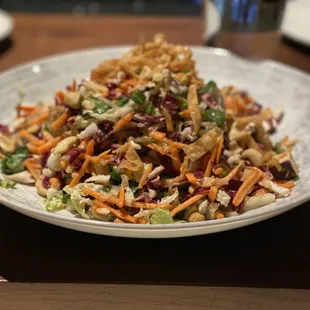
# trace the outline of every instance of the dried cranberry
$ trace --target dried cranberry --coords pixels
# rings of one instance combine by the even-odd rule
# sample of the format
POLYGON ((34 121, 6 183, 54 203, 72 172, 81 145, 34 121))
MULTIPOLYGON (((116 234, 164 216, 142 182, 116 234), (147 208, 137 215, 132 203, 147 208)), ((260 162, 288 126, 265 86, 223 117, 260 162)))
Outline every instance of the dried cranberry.
POLYGON ((50 184, 49 180, 50 178, 46 176, 44 176, 42 180, 42 184, 45 189, 46 189, 50 188, 50 184))

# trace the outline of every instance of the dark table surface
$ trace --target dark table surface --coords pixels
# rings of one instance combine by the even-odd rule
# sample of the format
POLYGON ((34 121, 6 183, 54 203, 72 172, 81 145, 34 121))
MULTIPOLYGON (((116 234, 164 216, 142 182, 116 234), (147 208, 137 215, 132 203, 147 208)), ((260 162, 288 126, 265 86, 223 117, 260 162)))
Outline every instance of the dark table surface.
MULTIPOLYGON (((119 283, 153 284, 214 285, 305 288, 310 288, 310 227, 309 223, 310 215, 309 202, 289 212, 254 225, 232 231, 198 237, 160 240, 139 240, 100 236, 69 230, 31 219, 0 205, 0 275, 10 281, 29 282, 37 281, 119 283)), ((188 44, 200 44, 199 21, 193 18, 130 18, 110 17, 90 19, 78 19, 62 15, 53 16, 16 14, 16 30, 8 47, 0 58, 0 70, 31 59, 57 52, 78 48, 121 43, 134 43, 137 39, 137 32, 145 32, 148 36, 158 31, 166 31, 171 41, 188 44), (94 37, 90 38, 88 29, 102 27, 101 36, 94 32, 94 37), (108 30, 121 23, 127 28, 116 26, 113 34, 108 30)), ((310 63, 308 51, 301 51, 282 42, 277 59, 304 70, 310 73, 310 63)))

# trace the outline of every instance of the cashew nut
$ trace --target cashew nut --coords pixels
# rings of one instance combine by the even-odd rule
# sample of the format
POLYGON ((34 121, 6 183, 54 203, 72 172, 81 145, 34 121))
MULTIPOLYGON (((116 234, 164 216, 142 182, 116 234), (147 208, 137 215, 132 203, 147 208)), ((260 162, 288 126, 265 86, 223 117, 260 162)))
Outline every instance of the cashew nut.
POLYGON ((203 221, 205 220, 205 216, 198 212, 194 212, 196 213, 191 214, 189 218, 189 222, 194 222, 203 221))
POLYGON ((253 165, 257 166, 261 166, 263 163, 263 155, 258 151, 254 149, 250 148, 242 152, 242 158, 247 159, 249 159, 253 165))
POLYGON ((83 100, 82 103, 82 107, 88 110, 93 110, 95 107, 96 106, 94 102, 89 100, 83 100))
POLYGON ((8 137, 1 133, 0 134, 0 149, 1 149, 6 153, 10 153, 14 152, 16 148, 16 144, 15 140, 12 139, 8 137))
POLYGON ((46 197, 47 195, 47 189, 43 187, 42 180, 38 179, 35 184, 36 188, 37 188, 37 192, 42 196, 46 197))
POLYGON ((26 171, 24 171, 10 175, 6 175, 6 178, 17 183, 26 184, 30 184, 35 182, 35 180, 34 180, 29 172, 25 170, 26 171))
POLYGON ((71 136, 64 139, 57 144, 54 150, 55 153, 60 155, 65 153, 74 146, 75 143, 77 142, 78 138, 74 136, 71 136))
POLYGON ((64 101, 65 105, 66 105, 73 109, 80 109, 81 101, 81 96, 79 92, 68 92, 65 94, 64 101))

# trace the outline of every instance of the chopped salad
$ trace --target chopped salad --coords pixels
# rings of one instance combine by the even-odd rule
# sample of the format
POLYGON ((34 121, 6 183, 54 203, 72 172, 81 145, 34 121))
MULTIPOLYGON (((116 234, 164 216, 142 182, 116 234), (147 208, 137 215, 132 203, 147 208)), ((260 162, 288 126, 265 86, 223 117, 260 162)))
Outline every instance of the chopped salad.
POLYGON ((187 47, 169 44, 163 35, 157 34, 153 41, 140 44, 118 59, 107 60, 91 71, 90 77, 56 92, 53 103, 25 104, 22 99, 16 108, 17 116, 9 126, 0 125, 0 167, 5 179, 1 179, 0 186, 14 189, 14 182, 36 186, 38 193, 43 196, 47 211, 54 212, 66 209, 85 219, 94 219, 118 223, 151 224, 163 224, 204 221, 234 216, 275 202, 277 198, 289 196, 298 176, 298 168, 290 153, 295 142, 286 137, 274 145, 269 136, 275 131, 282 117, 282 112, 264 108, 247 93, 232 86, 221 88, 213 81, 204 82, 197 74, 191 50, 187 47))

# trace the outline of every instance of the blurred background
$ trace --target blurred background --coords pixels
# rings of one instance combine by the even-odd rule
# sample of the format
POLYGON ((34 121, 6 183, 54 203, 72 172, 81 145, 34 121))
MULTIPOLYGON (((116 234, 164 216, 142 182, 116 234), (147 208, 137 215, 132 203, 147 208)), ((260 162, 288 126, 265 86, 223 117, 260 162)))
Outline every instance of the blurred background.
POLYGON ((6 10, 18 12, 62 12, 67 13, 69 12, 85 14, 89 13, 92 14, 104 13, 125 14, 123 13, 132 14, 177 15, 199 15, 201 12, 201 6, 204 0, 121 0, 102 0, 98 1, 90 0, 53 0, 55 1, 47 0, 0 0, 0 7, 6 10))

